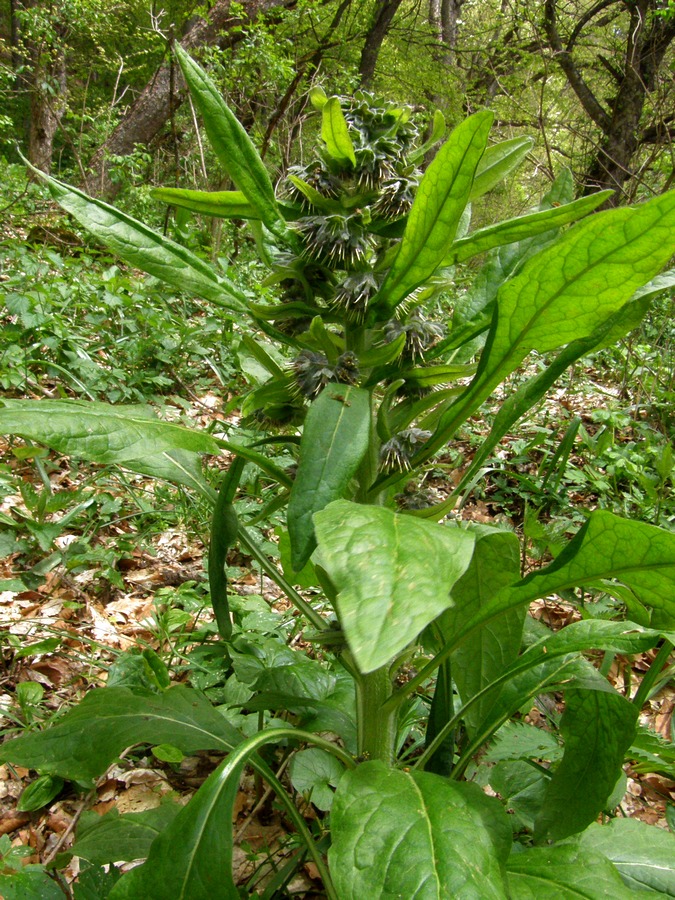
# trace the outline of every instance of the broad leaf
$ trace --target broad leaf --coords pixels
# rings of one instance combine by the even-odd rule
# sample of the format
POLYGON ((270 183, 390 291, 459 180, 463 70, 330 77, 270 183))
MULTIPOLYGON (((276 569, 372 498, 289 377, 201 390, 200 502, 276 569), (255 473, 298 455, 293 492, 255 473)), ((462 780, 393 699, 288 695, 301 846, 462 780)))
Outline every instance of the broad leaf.
POLYGON ((173 188, 156 188, 151 191, 151 196, 160 202, 192 211, 200 214, 224 218, 259 218, 257 212, 241 191, 211 192, 173 188))
POLYGON ((375 761, 364 763, 342 777, 336 793, 331 814, 332 847, 329 851, 329 866, 339 900, 363 900, 367 898, 419 900, 438 900, 451 897, 455 900, 507 898, 502 871, 511 845, 510 825, 498 802, 488 797, 474 784, 457 784, 429 773, 405 773, 375 761))
POLYGON ((4 744, 0 749, 0 759, 60 776, 66 779, 87 783, 100 776, 125 748, 137 743, 161 744, 170 743, 186 754, 209 749, 229 751, 242 740, 241 735, 211 705, 200 693, 183 686, 176 686, 158 695, 140 696, 125 688, 102 688, 88 693, 82 702, 62 716, 56 724, 39 733, 26 734, 4 744))
POLYGON ((641 522, 624 519, 609 512, 599 510, 592 513, 585 525, 552 564, 529 575, 516 585, 503 591, 500 596, 509 596, 511 601, 525 603, 533 599, 607 578, 614 578, 626 585, 647 605, 666 612, 670 616, 675 616, 675 534, 641 522))
MULTIPOLYGON (((464 626, 461 633, 455 636, 454 643, 458 644, 470 633, 506 610, 559 591, 609 578, 614 578, 627 585, 647 604, 672 616, 675 604, 675 535, 662 529, 635 521, 625 520, 606 511, 594 511, 587 522, 552 564, 529 575, 517 584, 503 589, 464 626)), ((569 625, 555 639, 568 640, 569 625)), ((624 628, 634 634, 643 632, 637 626, 628 625, 624 628)), ((600 634, 601 622, 595 622, 596 634, 600 634)))
MULTIPOLYGON (((454 605, 438 618, 438 625, 445 640, 449 641, 462 625, 495 595, 500 588, 517 578, 520 571, 519 542, 514 533, 493 529, 475 528, 476 547, 469 567, 452 590, 454 605)), ((461 698, 464 703, 499 675, 517 658, 521 645, 525 608, 508 611, 466 640, 451 656, 452 674, 461 698)), ((488 696, 472 708, 465 720, 467 727, 473 732, 495 699, 488 696)))
POLYGON ((538 211, 482 228, 465 237, 454 242, 443 265, 450 266, 465 261, 478 254, 498 246, 513 243, 560 227, 582 218, 594 210, 611 195, 612 191, 604 191, 582 198, 569 204, 538 211))
POLYGON ((147 857, 152 843, 157 837, 173 820, 181 808, 178 804, 169 801, 163 803, 156 808, 122 815, 113 810, 102 816, 95 813, 84 813, 77 830, 77 838, 70 851, 76 856, 98 865, 102 865, 119 861, 130 861, 147 857))
POLYGON ((630 900, 635 896, 623 883, 617 870, 607 858, 599 853, 565 845, 543 848, 536 848, 512 854, 508 862, 508 887, 511 900, 569 900, 576 898, 587 900, 630 900))
POLYGON ((63 900, 64 895, 58 883, 50 877, 41 865, 27 865, 15 874, 0 874, 0 896, 5 900, 63 900))
POLYGON ((657 274, 673 253, 673 233, 675 229, 675 191, 656 198, 636 208, 623 208, 597 214, 574 227, 552 246, 531 259, 517 276, 507 282, 499 291, 497 324, 489 343, 487 358, 481 361, 485 380, 503 380, 531 349, 543 353, 587 336, 628 301, 636 291, 657 274))
POLYGON ((613 863, 627 887, 635 891, 650 891, 671 897, 675 896, 675 835, 637 820, 618 817, 603 825, 593 824, 577 838, 580 849, 602 853, 613 863))
POLYGON ((530 137, 517 137, 487 147, 478 165, 469 198, 471 202, 489 191, 503 180, 521 164, 534 145, 534 139, 530 137))
POLYGON ((435 432, 415 460, 416 465, 444 445, 457 428, 523 360, 532 349, 542 353, 589 337, 631 300, 636 291, 657 274, 673 253, 673 233, 675 229, 675 190, 635 208, 616 209, 587 218, 526 262, 517 274, 502 285, 497 296, 497 311, 475 379, 464 395, 443 415, 435 432))
POLYGON ((556 841, 580 832, 593 822, 604 808, 621 773, 625 753, 633 740, 639 710, 628 700, 615 692, 570 690, 565 692, 565 709, 560 724, 560 730, 566 744, 563 758, 547 787, 541 811, 535 823, 535 836, 538 841, 551 840, 556 841))
POLYGON ((117 464, 143 474, 202 489, 205 483, 199 465, 198 453, 221 454, 217 442, 206 432, 197 432, 156 418, 149 407, 117 407, 91 401, 59 400, 30 401, 3 400, 0 405, 0 433, 16 434, 45 445, 61 453, 101 464, 117 464))
POLYGON ((422 179, 394 262, 373 304, 381 304, 384 311, 391 313, 405 297, 428 279, 444 261, 452 244, 463 212, 468 201, 477 165, 484 151, 492 121, 492 113, 482 112, 470 117, 454 130, 450 137, 437 154, 422 179))
POLYGON ((312 516, 329 503, 343 496, 350 481, 356 472, 367 450, 371 424, 370 397, 367 391, 347 385, 332 384, 327 385, 308 411, 301 440, 299 465, 290 496, 287 519, 292 552, 292 564, 295 571, 302 571, 316 545, 312 516))
POLYGON ((318 562, 328 574, 337 592, 337 606, 343 631, 359 668, 363 672, 373 671, 389 662, 443 611, 453 605, 452 589, 469 565, 474 546, 474 535, 458 528, 442 526, 412 517, 397 514, 386 508, 336 501, 314 517, 319 545, 318 562))
POLYGON ((147 861, 124 875, 109 895, 110 900, 194 900, 234 900, 240 896, 233 880, 232 869, 233 836, 231 827, 233 804, 239 789, 240 776, 246 759, 233 766, 228 760, 212 773, 196 794, 152 843, 147 861))
POLYGON ((319 809, 326 811, 331 809, 334 797, 334 791, 345 772, 344 766, 333 756, 325 751, 318 748, 311 748, 297 752, 292 758, 289 771, 291 782, 295 790, 304 795, 319 809))
POLYGON ((246 298, 240 289, 223 276, 218 276, 214 268, 187 249, 105 202, 91 197, 40 172, 39 176, 45 180, 54 199, 84 227, 126 262, 163 281, 177 290, 184 291, 203 298, 229 310, 241 312, 246 308, 246 298))
POLYGON ((547 780, 541 769, 524 760, 506 760, 489 767, 489 785, 499 796, 509 812, 514 832, 533 829, 536 815, 541 811, 547 780))
POLYGON ((331 157, 337 162, 343 165, 349 163, 354 167, 356 163, 355 151, 349 133, 348 126, 343 114, 339 98, 331 97, 322 107, 322 121, 321 136, 331 157))
POLYGON ((219 160, 238 188, 244 195, 262 221, 272 233, 284 239, 288 238, 288 230, 278 207, 269 175, 255 147, 241 124, 223 100, 220 92, 208 76, 179 45, 175 44, 175 52, 196 106, 202 115, 209 140, 219 160))

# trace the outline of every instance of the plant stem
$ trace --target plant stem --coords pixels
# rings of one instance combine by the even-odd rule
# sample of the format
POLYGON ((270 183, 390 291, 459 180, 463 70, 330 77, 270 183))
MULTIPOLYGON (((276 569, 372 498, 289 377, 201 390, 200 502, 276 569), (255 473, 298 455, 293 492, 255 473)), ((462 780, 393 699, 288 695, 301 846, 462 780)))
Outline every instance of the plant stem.
POLYGON ((283 590, 289 600, 311 623, 319 631, 323 631, 329 628, 328 624, 319 613, 314 610, 299 594, 294 588, 283 576, 252 539, 245 528, 240 525, 238 537, 240 542, 259 564, 264 572, 283 590))
POLYGON ((393 765, 395 758, 397 726, 397 709, 382 710, 383 704, 391 697, 393 690, 389 664, 372 672, 360 675, 356 681, 358 748, 359 755, 372 759, 380 760, 389 765, 393 765))
POLYGON ((644 676, 638 689, 632 701, 639 710, 649 698, 660 673, 666 664, 673 649, 673 644, 665 639, 649 669, 644 676))

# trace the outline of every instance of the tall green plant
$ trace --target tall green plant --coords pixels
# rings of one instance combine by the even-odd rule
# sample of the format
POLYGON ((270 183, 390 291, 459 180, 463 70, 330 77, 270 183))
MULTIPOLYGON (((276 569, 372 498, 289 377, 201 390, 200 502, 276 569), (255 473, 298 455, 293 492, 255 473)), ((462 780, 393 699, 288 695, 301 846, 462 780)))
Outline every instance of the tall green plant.
POLYGON ((299 459, 294 480, 254 445, 189 430, 120 407, 63 401, 6 401, 0 408, 0 428, 83 458, 108 462, 189 485, 216 500, 209 569, 214 607, 223 639, 231 636, 224 568, 227 548, 237 539, 278 582, 315 631, 310 636, 350 674, 356 688, 354 756, 315 734, 330 727, 350 742, 348 725, 299 665, 273 666, 260 676, 250 708, 290 709, 307 730, 281 728, 245 739, 194 690, 177 685, 152 698, 114 687, 96 691, 44 733, 22 736, 2 749, 2 758, 80 782, 92 782, 129 744, 170 742, 184 752, 224 748, 229 757, 144 852, 148 861, 119 879, 110 898, 233 898, 239 895, 230 871, 232 806, 242 766, 249 762, 278 793, 319 868, 329 898, 531 897, 544 877, 557 896, 628 896, 634 884, 668 894, 675 880, 674 866, 637 866, 636 859, 673 853, 671 836, 614 828, 614 856, 591 825, 608 803, 636 732, 637 709, 583 658, 583 650, 635 654, 674 639, 675 536, 657 528, 596 511, 554 563, 521 580, 517 537, 494 528, 439 524, 499 439, 577 358, 625 334, 645 314, 650 294, 673 279, 648 287, 675 249, 675 193, 667 194, 636 208, 599 213, 567 228, 607 199, 603 193, 573 201, 570 177, 561 175, 537 211, 471 232, 471 203, 520 165, 532 144, 526 139, 489 144, 491 113, 473 114, 451 133, 424 174, 416 167, 446 129, 437 115, 431 140, 420 147, 409 110, 361 94, 349 99, 312 94, 321 118, 321 144, 316 159, 290 172, 277 194, 248 137, 203 71, 179 49, 177 56, 213 146, 237 190, 212 194, 176 189, 157 190, 157 198, 201 213, 248 218, 279 300, 263 306, 189 252, 115 209, 49 178, 47 184, 61 205, 128 262, 218 305, 233 319, 246 315, 266 340, 243 339, 270 377, 243 400, 244 413, 285 428, 299 459), (514 855, 512 825, 501 803, 464 779, 479 750, 531 699, 553 689, 566 691, 566 709, 559 727, 565 750, 536 770, 529 829, 537 846, 514 855), (262 553, 236 514, 236 489, 245 461, 260 468, 280 487, 276 506, 286 501, 292 569, 323 589, 335 615, 325 620, 262 553), (505 399, 488 437, 448 501, 434 505, 419 487, 424 468, 532 352, 545 354, 543 368, 505 399), (528 602, 571 587, 617 581, 651 611, 651 626, 584 620, 553 634, 525 628, 528 602), (332 806, 328 866, 286 792, 256 751, 281 740, 311 743, 326 754, 315 770, 317 791, 339 782, 332 806), (421 686, 432 696, 424 750, 403 769, 397 765, 399 713, 421 686), (454 266, 489 253, 469 295, 438 322, 432 314, 452 286, 454 266), (216 495, 198 470, 199 455, 225 449, 237 458, 216 495), (269 351, 270 339, 288 348, 293 360, 285 369, 269 351), (416 672, 399 682, 396 675, 413 657, 416 672))

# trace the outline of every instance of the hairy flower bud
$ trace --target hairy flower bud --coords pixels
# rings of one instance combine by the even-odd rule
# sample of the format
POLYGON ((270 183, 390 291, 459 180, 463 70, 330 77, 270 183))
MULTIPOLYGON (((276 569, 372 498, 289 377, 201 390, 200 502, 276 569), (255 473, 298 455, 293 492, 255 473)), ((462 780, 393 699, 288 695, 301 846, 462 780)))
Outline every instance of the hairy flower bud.
POLYGON ((362 321, 366 313, 369 300, 376 292, 378 288, 377 280, 371 271, 349 273, 337 288, 331 304, 345 313, 348 318, 356 322, 362 321))
POLYGON ((329 382, 336 382, 352 385, 357 385, 360 376, 357 357, 350 350, 340 355, 335 365, 331 365, 325 355, 304 348, 293 362, 292 366, 300 393, 306 398, 311 400, 315 399, 329 382))
POLYGON ((357 214, 333 214, 325 215, 308 216, 298 221, 295 226, 305 240, 305 251, 307 255, 325 261, 331 265, 348 269, 365 262, 373 245, 373 239, 364 228, 361 216, 357 214))
POLYGON ((396 339, 400 334, 405 333, 406 337, 404 348, 404 353, 414 361, 423 356, 425 351, 432 347, 445 334, 445 329, 441 324, 429 321, 424 316, 420 310, 415 310, 411 315, 407 324, 393 318, 384 328, 385 341, 390 342, 396 339))
POLYGON ((412 427, 395 434, 386 442, 382 446, 380 450, 380 464, 385 471, 409 471, 411 467, 411 461, 417 449, 431 437, 431 432, 412 427))

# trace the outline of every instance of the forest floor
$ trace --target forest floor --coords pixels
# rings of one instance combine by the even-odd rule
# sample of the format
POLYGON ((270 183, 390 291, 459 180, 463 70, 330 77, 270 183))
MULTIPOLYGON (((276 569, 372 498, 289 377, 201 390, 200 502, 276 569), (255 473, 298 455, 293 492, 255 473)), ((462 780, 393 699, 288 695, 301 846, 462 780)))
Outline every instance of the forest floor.
MULTIPOLYGON (((116 578, 110 581, 95 564, 73 573, 56 563, 32 590, 16 583, 20 554, 10 554, 0 561, 0 584, 8 588, 0 592, 0 633, 3 637, 0 710, 2 727, 12 732, 37 727, 76 703, 88 690, 106 683, 108 669, 124 650, 151 647, 172 667, 189 648, 191 631, 208 623, 211 614, 207 605, 177 618, 175 626, 161 627, 160 612, 177 592, 204 583, 205 538, 177 521, 146 536, 135 535, 133 521, 122 519, 101 529, 91 540, 96 547, 114 550, 122 537, 126 551, 115 559, 116 578), (17 705, 17 686, 28 683, 40 686, 36 696, 17 705)), ((157 807, 167 795, 186 803, 221 758, 204 753, 184 758, 179 764, 163 762, 150 755, 128 766, 123 759, 109 769, 92 790, 83 794, 68 787, 47 806, 28 812, 17 812, 17 802, 36 774, 19 766, 0 765, 0 835, 9 835, 12 846, 31 849, 26 861, 47 864, 70 848, 82 813, 138 812, 157 807)), ((234 825, 238 843, 235 866, 240 884, 272 874, 289 854, 288 823, 251 777, 245 777, 237 800, 234 825)), ((618 813, 667 829, 666 807, 675 802, 675 782, 657 773, 640 774, 627 768, 626 791, 618 813)), ((236 595, 261 595, 280 617, 288 616, 288 604, 280 597, 278 588, 236 549, 231 555, 230 590, 236 595)), ((480 498, 471 497, 461 511, 462 518, 487 524, 509 521, 517 528, 522 526, 522 499, 514 495, 512 511, 490 498, 497 493, 493 487, 480 498)), ((675 698, 672 681, 643 707, 640 721, 669 741, 675 698)), ((615 658, 609 676, 618 691, 632 696, 656 652, 628 659, 615 658)), ((581 617, 578 607, 560 597, 534 603, 530 613, 555 630, 581 617)), ((92 476, 86 466, 73 469, 67 460, 53 456, 50 477, 54 490, 75 490, 92 476)), ((207 392, 185 414, 197 425, 222 415, 218 395, 207 392)), ((293 896, 322 896, 314 867, 309 862, 291 884, 293 896)), ((0 448, 16 479, 33 480, 37 476, 31 462, 15 458, 6 442, 0 448)), ((30 516, 22 493, 6 493, 0 505, 0 517, 30 516)), ((451 485, 441 467, 428 484, 442 498, 451 485)), ((536 703, 524 721, 547 728, 546 710, 536 703)), ((79 538, 79 531, 64 529, 53 540, 60 551, 79 538)), ((154 489, 151 481, 135 477, 135 488, 151 496, 154 489)), ((64 871, 69 879, 77 876, 78 860, 74 857, 64 871)), ((590 409, 588 396, 575 394, 574 404, 590 409)), ((540 554, 523 560, 527 569, 540 564, 540 554)), ((310 819, 321 815, 308 803, 304 809, 310 819)), ((501 455, 509 457, 513 448, 506 440, 501 455)), ((576 496, 574 502, 592 502, 592 498, 576 496)), ((551 701, 562 709, 559 695, 551 701)), ((187 672, 176 670, 179 681, 187 672)))

